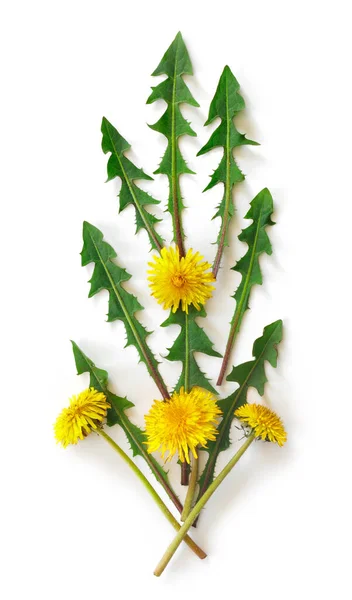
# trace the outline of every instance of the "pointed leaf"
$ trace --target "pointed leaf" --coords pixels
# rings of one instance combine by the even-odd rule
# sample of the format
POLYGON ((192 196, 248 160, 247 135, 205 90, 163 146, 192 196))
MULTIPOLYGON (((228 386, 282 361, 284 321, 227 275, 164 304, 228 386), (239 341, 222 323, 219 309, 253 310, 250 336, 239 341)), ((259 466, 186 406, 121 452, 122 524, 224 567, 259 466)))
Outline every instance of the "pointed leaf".
POLYGON ((216 390, 214 389, 205 375, 200 369, 194 355, 195 352, 201 352, 210 356, 221 357, 219 353, 214 350, 212 343, 203 329, 198 324, 196 319, 199 317, 206 317, 206 313, 203 307, 199 312, 194 307, 190 307, 188 315, 180 309, 173 313, 171 312, 169 317, 162 325, 163 327, 174 324, 179 325, 181 330, 166 358, 171 361, 182 361, 182 370, 181 375, 175 389, 178 391, 182 386, 188 389, 194 386, 198 386, 217 394, 216 390))
POLYGON ((228 236, 229 224, 234 212, 232 196, 232 188, 237 183, 243 181, 244 177, 233 157, 234 148, 244 145, 258 145, 253 141, 248 139, 242 134, 238 132, 232 119, 246 106, 242 97, 238 92, 239 84, 228 66, 225 66, 221 76, 213 99, 210 106, 208 119, 205 125, 209 124, 216 118, 220 118, 221 122, 218 128, 214 131, 206 145, 197 154, 202 155, 219 146, 224 148, 224 154, 219 166, 214 172, 205 191, 220 183, 224 183, 224 196, 214 217, 221 217, 221 225, 217 241, 218 249, 213 268, 216 277, 219 268, 224 247, 228 245, 228 236))
POLYGON ((102 148, 104 153, 111 153, 107 167, 108 181, 116 177, 120 177, 122 182, 120 194, 120 212, 127 206, 131 204, 135 207, 136 213, 136 229, 137 233, 142 227, 147 231, 152 248, 160 251, 163 245, 163 241, 159 234, 155 231, 155 224, 160 220, 146 210, 145 206, 151 204, 159 204, 160 202, 141 189, 135 184, 135 180, 143 179, 150 180, 153 178, 145 174, 143 170, 136 167, 124 154, 130 147, 129 143, 124 139, 108 120, 104 117, 102 121, 101 130, 103 135, 102 140, 102 148))
POLYGON ((116 258, 116 253, 112 247, 104 241, 102 232, 88 222, 84 222, 83 229, 83 237, 84 245, 81 253, 82 261, 82 267, 94 261, 95 267, 90 281, 91 285, 89 298, 104 289, 109 292, 109 302, 108 321, 121 320, 125 325, 127 337, 126 346, 134 345, 139 353, 140 360, 145 363, 150 374, 153 378, 164 398, 169 396, 167 390, 158 370, 158 364, 146 342, 149 333, 141 323, 135 318, 135 313, 143 308, 135 296, 126 291, 122 284, 132 276, 124 269, 118 266, 112 259, 116 258))
POLYGON ((234 319, 238 317, 241 321, 244 312, 248 307, 248 302, 251 289, 255 284, 262 285, 262 276, 259 263, 259 256, 265 252, 269 255, 273 254, 270 241, 265 229, 268 226, 274 225, 271 216, 273 212, 273 200, 269 190, 265 188, 255 197, 251 203, 251 207, 245 217, 247 219, 252 219, 253 223, 239 234, 239 240, 247 243, 248 249, 246 253, 237 263, 232 269, 238 272, 243 276, 240 284, 234 295, 236 302, 236 308, 234 319))
POLYGON ((271 218, 273 211, 273 200, 269 191, 266 187, 252 200, 250 209, 246 215, 245 218, 254 220, 252 224, 240 233, 239 240, 244 242, 248 245, 248 249, 246 253, 232 269, 242 274, 242 280, 234 295, 236 302, 236 308, 231 323, 231 327, 224 358, 217 385, 221 385, 223 377, 225 374, 235 340, 240 328, 245 311, 248 309, 250 292, 254 284, 262 285, 262 276, 259 263, 259 256, 265 252, 270 255, 272 252, 271 244, 266 231, 266 227, 274 224, 271 218))
POLYGON ((168 175, 169 182, 169 192, 168 209, 172 216, 173 222, 174 239, 179 248, 182 256, 184 252, 183 244, 184 234, 181 219, 181 212, 184 207, 179 186, 179 178, 182 173, 194 173, 188 167, 180 152, 178 145, 178 138, 183 135, 196 135, 182 114, 179 107, 180 103, 187 103, 193 106, 199 106, 183 80, 182 75, 187 74, 192 75, 192 67, 188 53, 180 32, 176 37, 164 55, 152 76, 167 75, 167 79, 154 88, 146 103, 151 103, 162 98, 168 105, 165 112, 158 122, 150 127, 163 134, 169 142, 159 168, 154 172, 168 175))
POLYGON ((83 352, 73 340, 71 342, 78 375, 85 373, 89 373, 90 377, 89 387, 93 387, 97 390, 103 392, 106 396, 110 404, 115 406, 109 409, 107 417, 107 421, 110 426, 118 422, 117 412, 124 412, 125 410, 134 406, 134 404, 130 402, 125 398, 118 397, 108 390, 108 375, 107 371, 98 368, 83 352))
POLYGON ((193 73, 192 67, 188 52, 180 32, 178 32, 174 40, 163 56, 158 66, 152 74, 153 76, 166 75, 171 78, 185 74, 192 75, 193 73))

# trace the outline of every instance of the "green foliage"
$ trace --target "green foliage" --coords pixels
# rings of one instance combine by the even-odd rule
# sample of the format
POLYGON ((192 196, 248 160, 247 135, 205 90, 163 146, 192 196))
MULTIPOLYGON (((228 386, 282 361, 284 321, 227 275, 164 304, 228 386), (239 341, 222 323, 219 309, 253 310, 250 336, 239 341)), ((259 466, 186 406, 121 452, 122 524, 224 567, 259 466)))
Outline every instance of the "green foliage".
POLYGON ((262 276, 260 268, 259 259, 260 254, 266 252, 269 256, 273 252, 270 241, 265 228, 275 223, 270 219, 273 212, 273 200, 269 190, 265 188, 254 198, 250 204, 251 208, 245 216, 246 219, 253 219, 253 223, 240 233, 239 240, 244 242, 248 245, 248 249, 246 253, 232 269, 242 275, 242 280, 234 295, 236 302, 236 308, 231 323, 231 327, 226 350, 225 357, 218 383, 220 386, 228 362, 230 353, 241 325, 244 314, 248 307, 250 292, 254 284, 262 284, 262 276))
POLYGON ((230 444, 230 429, 235 410, 246 403, 248 388, 252 387, 256 389, 261 396, 264 392, 264 387, 267 380, 265 372, 265 361, 269 362, 271 366, 276 367, 278 354, 277 350, 277 346, 282 339, 282 321, 278 320, 264 328, 263 335, 254 342, 253 349, 253 360, 234 367, 231 373, 227 378, 228 381, 238 382, 239 386, 234 393, 227 398, 222 400, 218 403, 223 413, 222 420, 218 428, 219 433, 215 442, 208 443, 207 451, 209 455, 207 462, 199 481, 200 488, 199 497, 201 497, 212 481, 214 477, 216 463, 219 453, 229 448, 230 444))
POLYGON ((217 273, 224 247, 228 245, 228 234, 229 224, 234 212, 234 207, 232 199, 232 189, 235 184, 244 180, 244 176, 234 160, 233 151, 236 147, 244 145, 258 145, 253 141, 248 139, 236 129, 233 119, 245 106, 244 100, 238 92, 240 86, 229 67, 225 66, 221 76, 214 96, 210 106, 208 118, 205 125, 212 123, 216 118, 220 118, 221 122, 208 141, 198 153, 198 155, 204 154, 217 147, 224 147, 224 153, 218 168, 214 171, 210 182, 204 191, 210 189, 219 183, 224 183, 224 194, 214 218, 219 216, 221 220, 221 225, 217 241, 219 247, 216 261, 214 265, 217 273))
POLYGON ((103 235, 101 231, 87 222, 83 223, 83 248, 81 254, 83 267, 93 262, 95 266, 92 277, 90 281, 91 285, 89 296, 90 298, 104 289, 109 292, 109 300, 108 321, 121 320, 125 325, 127 337, 126 346, 134 345, 137 349, 141 361, 145 363, 151 376, 155 379, 158 386, 164 397, 169 395, 158 371, 157 362, 146 342, 146 338, 150 334, 136 318, 135 313, 143 308, 135 296, 126 291, 122 284, 130 279, 131 275, 124 269, 111 260, 117 257, 115 250, 103 240, 103 235))
MULTIPOLYGON (((88 358, 74 341, 71 342, 78 375, 85 373, 89 373, 90 378, 89 387, 92 387, 99 391, 103 392, 106 396, 108 401, 111 405, 111 407, 108 411, 107 420, 108 425, 111 426, 119 422, 119 415, 123 414, 125 410, 134 406, 134 404, 130 402, 125 398, 119 397, 112 393, 108 388, 108 375, 107 371, 100 369, 88 358)), ((134 455, 137 453, 133 450, 134 455)))
POLYGON ((167 104, 166 111, 158 121, 151 128, 165 136, 168 141, 166 151, 159 167, 155 172, 167 175, 170 189, 169 195, 168 208, 173 218, 174 239, 179 247, 182 254, 184 236, 180 214, 184 207, 179 186, 179 175, 187 173, 194 173, 187 166, 178 146, 178 138, 183 135, 195 136, 196 135, 180 111, 180 104, 186 103, 195 107, 199 106, 182 78, 184 74, 192 75, 193 71, 189 55, 180 32, 176 37, 162 58, 158 66, 152 74, 154 76, 164 75, 168 77, 154 88, 146 103, 150 104, 162 98, 167 104))
POLYGON ((119 133, 108 120, 104 117, 102 121, 101 130, 103 135, 102 140, 102 149, 105 154, 111 153, 107 165, 108 182, 116 177, 120 177, 122 185, 119 197, 120 201, 120 212, 130 204, 134 205, 136 212, 136 232, 143 228, 147 231, 152 248, 160 251, 163 245, 162 239, 155 230, 155 224, 160 220, 146 210, 145 205, 157 204, 161 203, 135 184, 135 180, 151 180, 152 178, 145 174, 143 170, 136 167, 124 154, 131 146, 119 133))
POLYGON ((206 317, 206 313, 203 307, 199 312, 192 306, 190 306, 188 315, 179 308, 175 313, 171 312, 169 317, 162 325, 163 327, 175 324, 181 327, 180 332, 169 352, 166 358, 171 361, 182 361, 182 372, 175 389, 178 391, 182 386, 187 390, 194 386, 199 386, 212 392, 217 393, 197 364, 194 354, 196 352, 201 352, 210 356, 221 357, 219 353, 213 349, 213 344, 210 340, 205 332, 198 324, 196 319, 199 317, 206 317))
POLYGON ((90 379, 89 386, 104 393, 111 406, 108 412, 107 419, 107 423, 110 427, 116 424, 120 425, 125 433, 131 448, 133 456, 141 455, 147 463, 156 478, 166 491, 178 510, 182 510, 182 507, 168 480, 167 474, 155 459, 147 452, 146 439, 145 433, 138 427, 132 423, 125 413, 126 409, 135 406, 125 398, 120 397, 111 392, 108 387, 108 375, 107 371, 98 368, 84 353, 73 340, 72 347, 77 370, 77 374, 89 373, 90 379))
POLYGON ((251 207, 245 216, 246 219, 252 219, 254 222, 241 232, 238 239, 248 245, 248 250, 232 269, 242 275, 242 279, 240 284, 234 295, 236 302, 236 309, 233 320, 238 320, 239 326, 244 313, 247 309, 250 292, 254 284, 262 285, 262 276, 259 263, 259 255, 265 252, 269 255, 273 254, 270 241, 265 228, 275 223, 270 219, 273 212, 273 200, 269 190, 265 188, 254 198, 250 204, 251 207))
MULTIPOLYGON (((164 174, 168 177, 169 193, 167 209, 172 216, 173 237, 182 257, 185 253, 182 213, 184 206, 180 188, 180 175, 192 173, 180 151, 179 138, 185 135, 196 135, 181 111, 181 105, 199 106, 185 83, 184 76, 193 74, 190 58, 181 34, 178 33, 152 75, 165 77, 152 91, 146 103, 162 100, 166 103, 166 110, 157 122, 149 127, 167 137, 167 147, 155 174, 164 174)), ((89 298, 103 290, 109 291, 108 321, 122 320, 126 331, 126 346, 134 345, 165 401, 171 397, 158 370, 158 363, 147 343, 149 332, 136 317, 136 313, 143 309, 137 298, 126 290, 124 285, 132 276, 115 262, 116 252, 103 238, 103 232, 85 221, 83 228, 82 266, 94 263, 89 294, 89 298)), ((224 193, 214 218, 220 217, 221 223, 217 241, 218 248, 213 267, 213 273, 216 278, 225 247, 229 245, 229 225, 234 214, 233 187, 245 179, 234 158, 234 149, 246 145, 258 145, 237 130, 233 119, 246 107, 238 83, 229 67, 225 66, 210 105, 206 126, 219 119, 220 123, 197 155, 202 155, 218 147, 224 149, 220 163, 211 176, 205 191, 220 183, 224 185, 224 193)), ((262 396, 266 382, 265 361, 276 367, 278 354, 277 347, 282 338, 282 321, 277 321, 264 328, 263 335, 253 343, 253 359, 233 368, 227 380, 237 383, 238 387, 230 396, 219 401, 222 416, 216 440, 208 443, 206 465, 199 479, 199 499, 213 481, 219 453, 230 447, 230 432, 235 410, 247 402, 248 388, 253 387, 262 396)), ((265 188, 252 201, 245 218, 253 221, 238 237, 249 246, 246 253, 232 269, 241 274, 241 281, 234 295, 236 306, 218 384, 225 374, 234 342, 249 304, 251 289, 256 284, 263 284, 259 258, 262 253, 272 254, 272 250, 266 227, 272 226, 273 201, 269 190, 265 188)), ((103 152, 109 155, 107 166, 108 181, 117 177, 121 179, 119 202, 120 212, 130 205, 134 206, 136 218, 136 233, 145 228, 153 250, 161 251, 165 243, 155 228, 159 220, 148 211, 148 206, 160 203, 137 185, 138 180, 152 180, 142 169, 135 166, 126 155, 131 146, 104 116, 101 127, 103 152)), ((134 406, 130 401, 113 393, 109 388, 107 371, 98 368, 73 341, 73 350, 78 374, 89 373, 91 386, 105 394, 111 407, 107 415, 107 426, 119 425, 125 433, 133 455, 143 458, 178 510, 182 512, 182 505, 170 485, 166 472, 147 451, 145 432, 129 420, 126 411, 134 406)), ((161 326, 178 325, 180 330, 166 357, 169 361, 181 361, 182 371, 175 389, 183 387, 188 391, 195 385, 217 393, 197 363, 197 353, 221 358, 208 336, 198 323, 198 318, 207 316, 203 306, 198 312, 192 305, 187 314, 180 309, 171 313, 161 326)), ((188 465, 182 462, 183 484, 187 478, 188 465)), ((190 484, 190 493, 185 505, 192 504, 194 489, 190 484)))

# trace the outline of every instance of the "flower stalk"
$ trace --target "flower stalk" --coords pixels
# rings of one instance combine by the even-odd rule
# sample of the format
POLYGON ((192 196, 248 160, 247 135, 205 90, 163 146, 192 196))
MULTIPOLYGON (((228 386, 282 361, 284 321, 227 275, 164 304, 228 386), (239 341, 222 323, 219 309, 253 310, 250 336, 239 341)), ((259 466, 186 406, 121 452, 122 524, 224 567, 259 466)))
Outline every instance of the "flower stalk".
POLYGON ((162 557, 154 572, 155 576, 159 577, 163 572, 186 535, 188 531, 207 502, 222 482, 231 471, 256 437, 256 432, 253 431, 229 462, 220 473, 206 491, 189 514, 184 523, 162 557))
MULTIPOLYGON (((176 531, 180 531, 181 527, 148 480, 133 461, 128 456, 116 442, 102 429, 97 429, 97 433, 107 441, 107 442, 130 467, 147 490, 154 500, 161 511, 176 531)), ((187 545, 200 559, 204 559, 207 555, 188 535, 184 535, 184 540, 187 545)))

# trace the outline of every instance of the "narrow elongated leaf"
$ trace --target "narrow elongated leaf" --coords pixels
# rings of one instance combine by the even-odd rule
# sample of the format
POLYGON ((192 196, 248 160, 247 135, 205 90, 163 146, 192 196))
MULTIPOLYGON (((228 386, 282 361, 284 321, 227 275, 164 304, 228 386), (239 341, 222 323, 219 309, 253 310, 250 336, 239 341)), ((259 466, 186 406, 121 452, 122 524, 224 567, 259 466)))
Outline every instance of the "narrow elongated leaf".
POLYGON ((217 384, 221 385, 224 376, 226 371, 230 356, 235 340, 240 328, 243 316, 249 305, 249 298, 252 286, 256 284, 262 285, 262 276, 260 268, 259 259, 260 254, 266 252, 269 256, 273 252, 270 241, 265 228, 275 223, 270 219, 273 211, 273 200, 269 190, 265 188, 252 200, 250 209, 244 218, 248 219, 252 219, 253 223, 240 233, 238 240, 245 242, 249 247, 246 253, 237 263, 232 270, 239 272, 242 276, 241 282, 234 295, 236 302, 236 308, 231 323, 231 327, 222 366, 217 384))
POLYGON ((108 181, 116 177, 120 177, 122 182, 120 194, 120 212, 130 204, 135 207, 136 213, 136 232, 143 228, 147 231, 152 248, 160 251, 163 245, 163 241, 159 234, 155 231, 155 224, 160 220, 146 210, 145 205, 157 204, 161 203, 136 185, 135 181, 140 179, 151 180, 151 177, 145 174, 143 170, 136 167, 124 154, 131 146, 119 133, 108 120, 104 117, 102 121, 101 130, 103 135, 102 140, 102 148, 104 153, 111 153, 107 166, 108 181))
POLYGON ((131 448, 133 456, 142 456, 147 463, 155 477, 161 484, 172 501, 180 512, 182 511, 182 506, 174 491, 172 489, 168 480, 167 474, 155 459, 147 452, 146 439, 145 433, 141 429, 131 422, 125 413, 126 409, 135 406, 125 398, 121 398, 110 391, 108 385, 108 375, 107 371, 98 368, 84 353, 73 340, 72 347, 78 374, 89 373, 90 377, 90 386, 104 393, 111 406, 108 412, 107 419, 107 424, 110 426, 117 424, 121 426, 125 433, 131 448))
POLYGON ((146 338, 150 334, 135 316, 136 312, 143 309, 136 297, 126 291, 122 284, 130 279, 131 275, 124 269, 118 266, 113 260, 117 256, 115 250, 103 240, 103 235, 101 231, 87 222, 83 224, 83 248, 81 254, 83 267, 94 261, 95 267, 90 281, 91 285, 89 296, 90 298, 104 289, 109 292, 109 302, 108 321, 121 320, 125 325, 127 337, 126 346, 134 345, 139 353, 140 360, 145 363, 150 374, 153 378, 164 398, 169 397, 168 392, 159 372, 157 362, 146 342, 146 338))
POLYGON ((182 78, 184 74, 192 75, 193 71, 189 55, 180 32, 176 37, 164 55, 157 68, 152 74, 153 76, 166 75, 167 79, 154 88, 147 101, 148 105, 162 98, 167 104, 167 109, 158 122, 151 126, 152 129, 163 134, 168 140, 166 151, 159 167, 155 172, 167 175, 170 189, 168 207, 173 219, 174 239, 180 250, 181 255, 184 255, 183 239, 184 235, 181 219, 181 212, 184 207, 179 184, 179 178, 181 174, 192 173, 182 156, 178 144, 178 138, 183 135, 195 136, 196 135, 180 111, 180 104, 186 103, 196 107, 199 106, 182 78))
POLYGON ((244 145, 258 145, 253 141, 248 139, 236 129, 233 119, 245 106, 244 100, 238 92, 240 86, 229 67, 225 66, 219 81, 216 92, 210 106, 208 118, 205 125, 212 123, 214 119, 220 118, 221 122, 218 128, 214 131, 209 140, 198 153, 198 155, 204 154, 217 147, 224 147, 224 153, 218 168, 214 171, 210 182, 204 191, 210 189, 219 183, 224 183, 224 194, 214 218, 221 217, 221 225, 217 240, 218 249, 213 268, 216 277, 219 268, 224 247, 228 245, 228 236, 229 224, 234 212, 234 206, 232 196, 232 189, 235 184, 244 180, 244 176, 234 160, 233 151, 236 147, 244 145))
POLYGON ((182 361, 182 372, 175 389, 178 391, 182 386, 189 390, 192 386, 199 386, 212 392, 217 393, 205 375, 200 369, 194 355, 195 352, 200 352, 207 355, 217 357, 222 357, 219 353, 213 349, 213 344, 210 340, 205 332, 198 324, 196 319, 199 317, 206 317, 206 313, 203 307, 199 312, 191 305, 188 315, 180 309, 173 313, 171 312, 169 317, 162 325, 163 327, 174 324, 179 325, 181 330, 166 358, 171 361, 182 361))
POLYGON ((247 402, 248 387, 254 387, 261 396, 264 392, 264 387, 267 380, 265 372, 265 361, 268 361, 275 368, 277 364, 277 346, 282 339, 282 321, 278 320, 264 328, 263 335, 254 342, 253 349, 253 359, 234 368, 226 380, 236 382, 240 385, 235 392, 225 399, 221 400, 218 404, 223 412, 222 420, 218 428, 219 432, 215 442, 209 442, 207 449, 209 456, 205 467, 199 481, 200 488, 199 497, 201 497, 212 481, 214 477, 215 468, 217 459, 220 452, 226 450, 230 445, 230 429, 235 410, 247 402))

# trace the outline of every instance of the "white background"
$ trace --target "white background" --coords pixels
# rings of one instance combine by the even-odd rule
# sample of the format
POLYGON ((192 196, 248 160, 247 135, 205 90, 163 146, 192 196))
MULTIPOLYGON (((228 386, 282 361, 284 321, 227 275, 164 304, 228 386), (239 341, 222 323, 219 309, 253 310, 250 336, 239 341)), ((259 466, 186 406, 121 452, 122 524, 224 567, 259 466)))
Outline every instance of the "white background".
MULTIPOLYGON (((1 17, 1 237, 1 349, 2 353, 1 502, 2 587, 4 600, 31 598, 46 600, 85 598, 211 598, 223 591, 226 598, 350 598, 350 519, 351 325, 351 66, 350 21, 347 2, 302 1, 190 2, 30 1, 4 2, 1 17), (275 254, 261 258, 264 284, 253 292, 233 362, 249 361, 253 342, 266 324, 283 317, 286 329, 277 370, 268 367, 264 401, 283 416, 290 439, 284 448, 255 444, 210 502, 193 536, 210 555, 203 563, 182 547, 161 579, 153 578, 152 571, 174 533, 128 468, 96 435, 65 451, 54 443, 52 424, 69 397, 87 386, 86 376, 76 377, 69 339, 74 339, 99 366, 108 369, 115 390, 136 404, 129 414, 138 424, 158 393, 133 347, 123 351, 125 334, 121 323, 106 324, 107 293, 88 300, 88 280, 93 269, 80 267, 81 227, 84 218, 99 227, 118 252, 120 263, 134 276, 125 288, 136 293, 146 309, 139 316, 143 323, 156 331, 149 339, 154 352, 164 356, 178 329, 157 329, 167 314, 149 297, 145 276, 149 245, 144 231, 135 238, 133 208, 117 216, 119 182, 106 183, 106 158, 101 151, 100 121, 104 114, 133 145, 129 156, 150 174, 156 169, 165 148, 165 139, 145 126, 162 115, 164 104, 145 105, 151 86, 158 82, 149 76, 180 28, 188 47, 196 75, 186 81, 202 108, 183 107, 199 137, 182 139, 182 152, 197 176, 183 176, 181 187, 189 210, 183 215, 189 243, 212 261, 219 221, 209 222, 222 193, 221 186, 201 194, 222 152, 195 157, 214 127, 202 128, 222 68, 227 62, 239 80, 247 108, 237 119, 237 126, 262 146, 243 148, 235 154, 247 178, 235 192, 237 212, 231 228, 232 244, 223 263, 214 297, 207 306, 209 319, 203 326, 222 352, 235 302, 230 298, 240 279, 230 268, 247 247, 237 241, 250 200, 266 185, 274 195, 276 226, 269 230, 275 254)), ((167 184, 162 175, 142 186, 166 204, 167 184)), ((160 368, 170 387, 176 382, 180 365, 166 362, 160 368)), ((215 379, 221 360, 200 356, 199 363, 215 379)), ((170 216, 156 210, 165 219, 159 229, 170 242, 170 216)), ((232 450, 220 458, 223 465, 240 441, 234 428, 232 450)), ((117 427, 110 433, 127 449, 122 432, 117 427)), ((179 492, 177 466, 172 464, 171 480, 179 492)), ((228 383, 222 393, 235 389, 228 383)))

